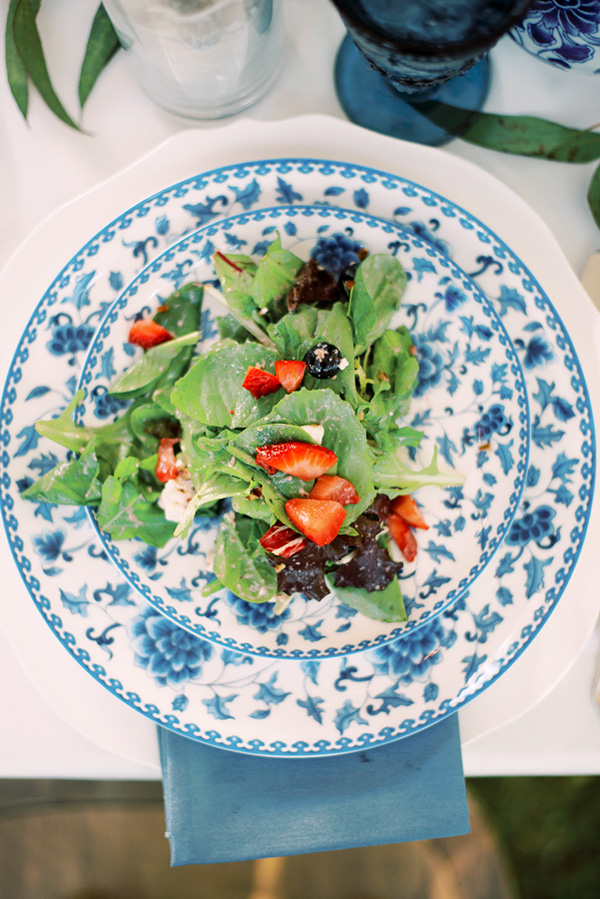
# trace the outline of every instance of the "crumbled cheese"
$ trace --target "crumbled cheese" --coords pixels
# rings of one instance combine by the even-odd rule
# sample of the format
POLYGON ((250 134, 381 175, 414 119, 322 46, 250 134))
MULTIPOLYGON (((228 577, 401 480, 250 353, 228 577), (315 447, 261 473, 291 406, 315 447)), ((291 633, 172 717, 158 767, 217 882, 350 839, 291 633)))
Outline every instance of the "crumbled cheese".
POLYGON ((349 365, 349 361, 346 357, 342 357, 342 358, 339 364, 338 369, 342 371, 346 369, 349 365))
POLYGON ((310 425, 305 425, 301 426, 302 428, 315 443, 321 444, 323 439, 324 433, 324 427, 319 424, 314 424, 310 425))
POLYGON ((190 474, 184 464, 177 460, 177 465, 179 472, 176 478, 167 481, 158 500, 158 504, 164 511, 166 519, 173 522, 180 522, 183 518, 188 504, 193 497, 195 492, 190 474))

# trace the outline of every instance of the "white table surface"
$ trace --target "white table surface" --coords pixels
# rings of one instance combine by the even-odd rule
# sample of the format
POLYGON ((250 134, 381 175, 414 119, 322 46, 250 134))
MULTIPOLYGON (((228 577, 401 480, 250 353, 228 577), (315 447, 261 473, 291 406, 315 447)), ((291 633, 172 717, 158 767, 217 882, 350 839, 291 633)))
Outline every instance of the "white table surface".
MULTIPOLYGON (((0 269, 30 232, 56 208, 92 188, 186 126, 155 107, 138 88, 129 73, 125 53, 120 53, 101 77, 89 99, 83 119, 85 134, 76 133, 55 119, 32 90, 28 123, 21 118, 2 73, 0 77, 0 269)), ((467 776, 600 773, 600 709, 592 702, 600 649, 595 631, 564 675, 535 706, 514 720, 464 743, 463 757, 467 776)), ((33 671, 25 668, 0 628, 0 700, 2 707, 0 742, 0 777, 121 779, 160 778, 159 767, 106 749, 67 722, 68 698, 43 696, 33 671)), ((571 165, 507 156, 454 141, 445 151, 480 165, 521 196, 547 223, 577 275, 591 252, 600 247, 600 234, 587 208, 586 192, 595 164, 571 165)), ((336 12, 326 0, 284 0, 287 40, 285 67, 278 85, 247 114, 257 121, 276 121, 292 116, 315 113, 344 118, 333 89, 332 71, 335 53, 344 32, 336 12)), ((576 73, 563 73, 530 57, 506 38, 492 51, 493 85, 486 108, 491 111, 540 115, 578 128, 600 123, 599 79, 576 73)), ((55 87, 71 113, 77 110, 76 87, 81 56, 96 1, 44 3, 38 21, 55 87)), ((465 713, 487 715, 482 696, 465 713)), ((30 602, 24 588, 15 592, 14 602, 30 602)), ((224 121, 194 125, 209 133, 224 121)), ((10 297, 1 297, 8 314, 10 297)))

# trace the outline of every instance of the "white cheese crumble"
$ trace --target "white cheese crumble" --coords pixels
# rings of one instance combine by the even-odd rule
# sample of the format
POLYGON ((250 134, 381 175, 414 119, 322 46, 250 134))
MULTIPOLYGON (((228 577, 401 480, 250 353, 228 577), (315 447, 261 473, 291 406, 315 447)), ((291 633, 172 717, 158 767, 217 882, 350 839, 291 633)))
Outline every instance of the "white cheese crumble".
POLYGON ((342 357, 342 358, 339 364, 338 369, 342 371, 346 369, 349 365, 349 361, 346 357, 342 357))
POLYGON ((310 425, 305 425, 301 426, 302 428, 315 443, 321 444, 323 439, 324 433, 324 427, 319 424, 314 424, 310 425))
POLYGON ((195 494, 194 488, 190 474, 184 463, 177 459, 177 466, 179 470, 177 477, 166 482, 164 487, 158 500, 158 504, 163 510, 168 521, 179 522, 183 519, 188 504, 195 494))

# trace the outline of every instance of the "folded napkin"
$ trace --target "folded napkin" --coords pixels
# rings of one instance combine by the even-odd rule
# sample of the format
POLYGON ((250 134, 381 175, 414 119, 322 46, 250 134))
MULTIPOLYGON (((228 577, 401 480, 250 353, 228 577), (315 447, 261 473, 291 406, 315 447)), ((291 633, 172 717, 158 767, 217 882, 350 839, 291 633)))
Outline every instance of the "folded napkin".
POLYGON ((272 758, 246 755, 200 744, 160 727, 159 732, 167 832, 170 841, 172 866, 228 862, 453 836, 470 832, 457 714, 446 719, 414 735, 376 748, 323 758, 272 758))

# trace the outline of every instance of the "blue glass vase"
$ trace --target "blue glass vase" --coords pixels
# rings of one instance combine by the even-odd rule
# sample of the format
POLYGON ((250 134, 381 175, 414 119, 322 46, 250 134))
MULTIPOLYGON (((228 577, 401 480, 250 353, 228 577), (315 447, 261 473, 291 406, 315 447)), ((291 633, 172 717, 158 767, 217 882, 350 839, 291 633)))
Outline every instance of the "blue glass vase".
POLYGON ((370 129, 396 137, 430 145, 441 145, 465 132, 476 118, 484 103, 489 90, 490 72, 487 52, 523 14, 532 0, 416 0, 333 0, 349 32, 337 55, 335 70, 336 91, 343 109, 352 121, 370 129), (435 123, 430 120, 436 108, 443 108, 443 127, 436 112, 435 123))

